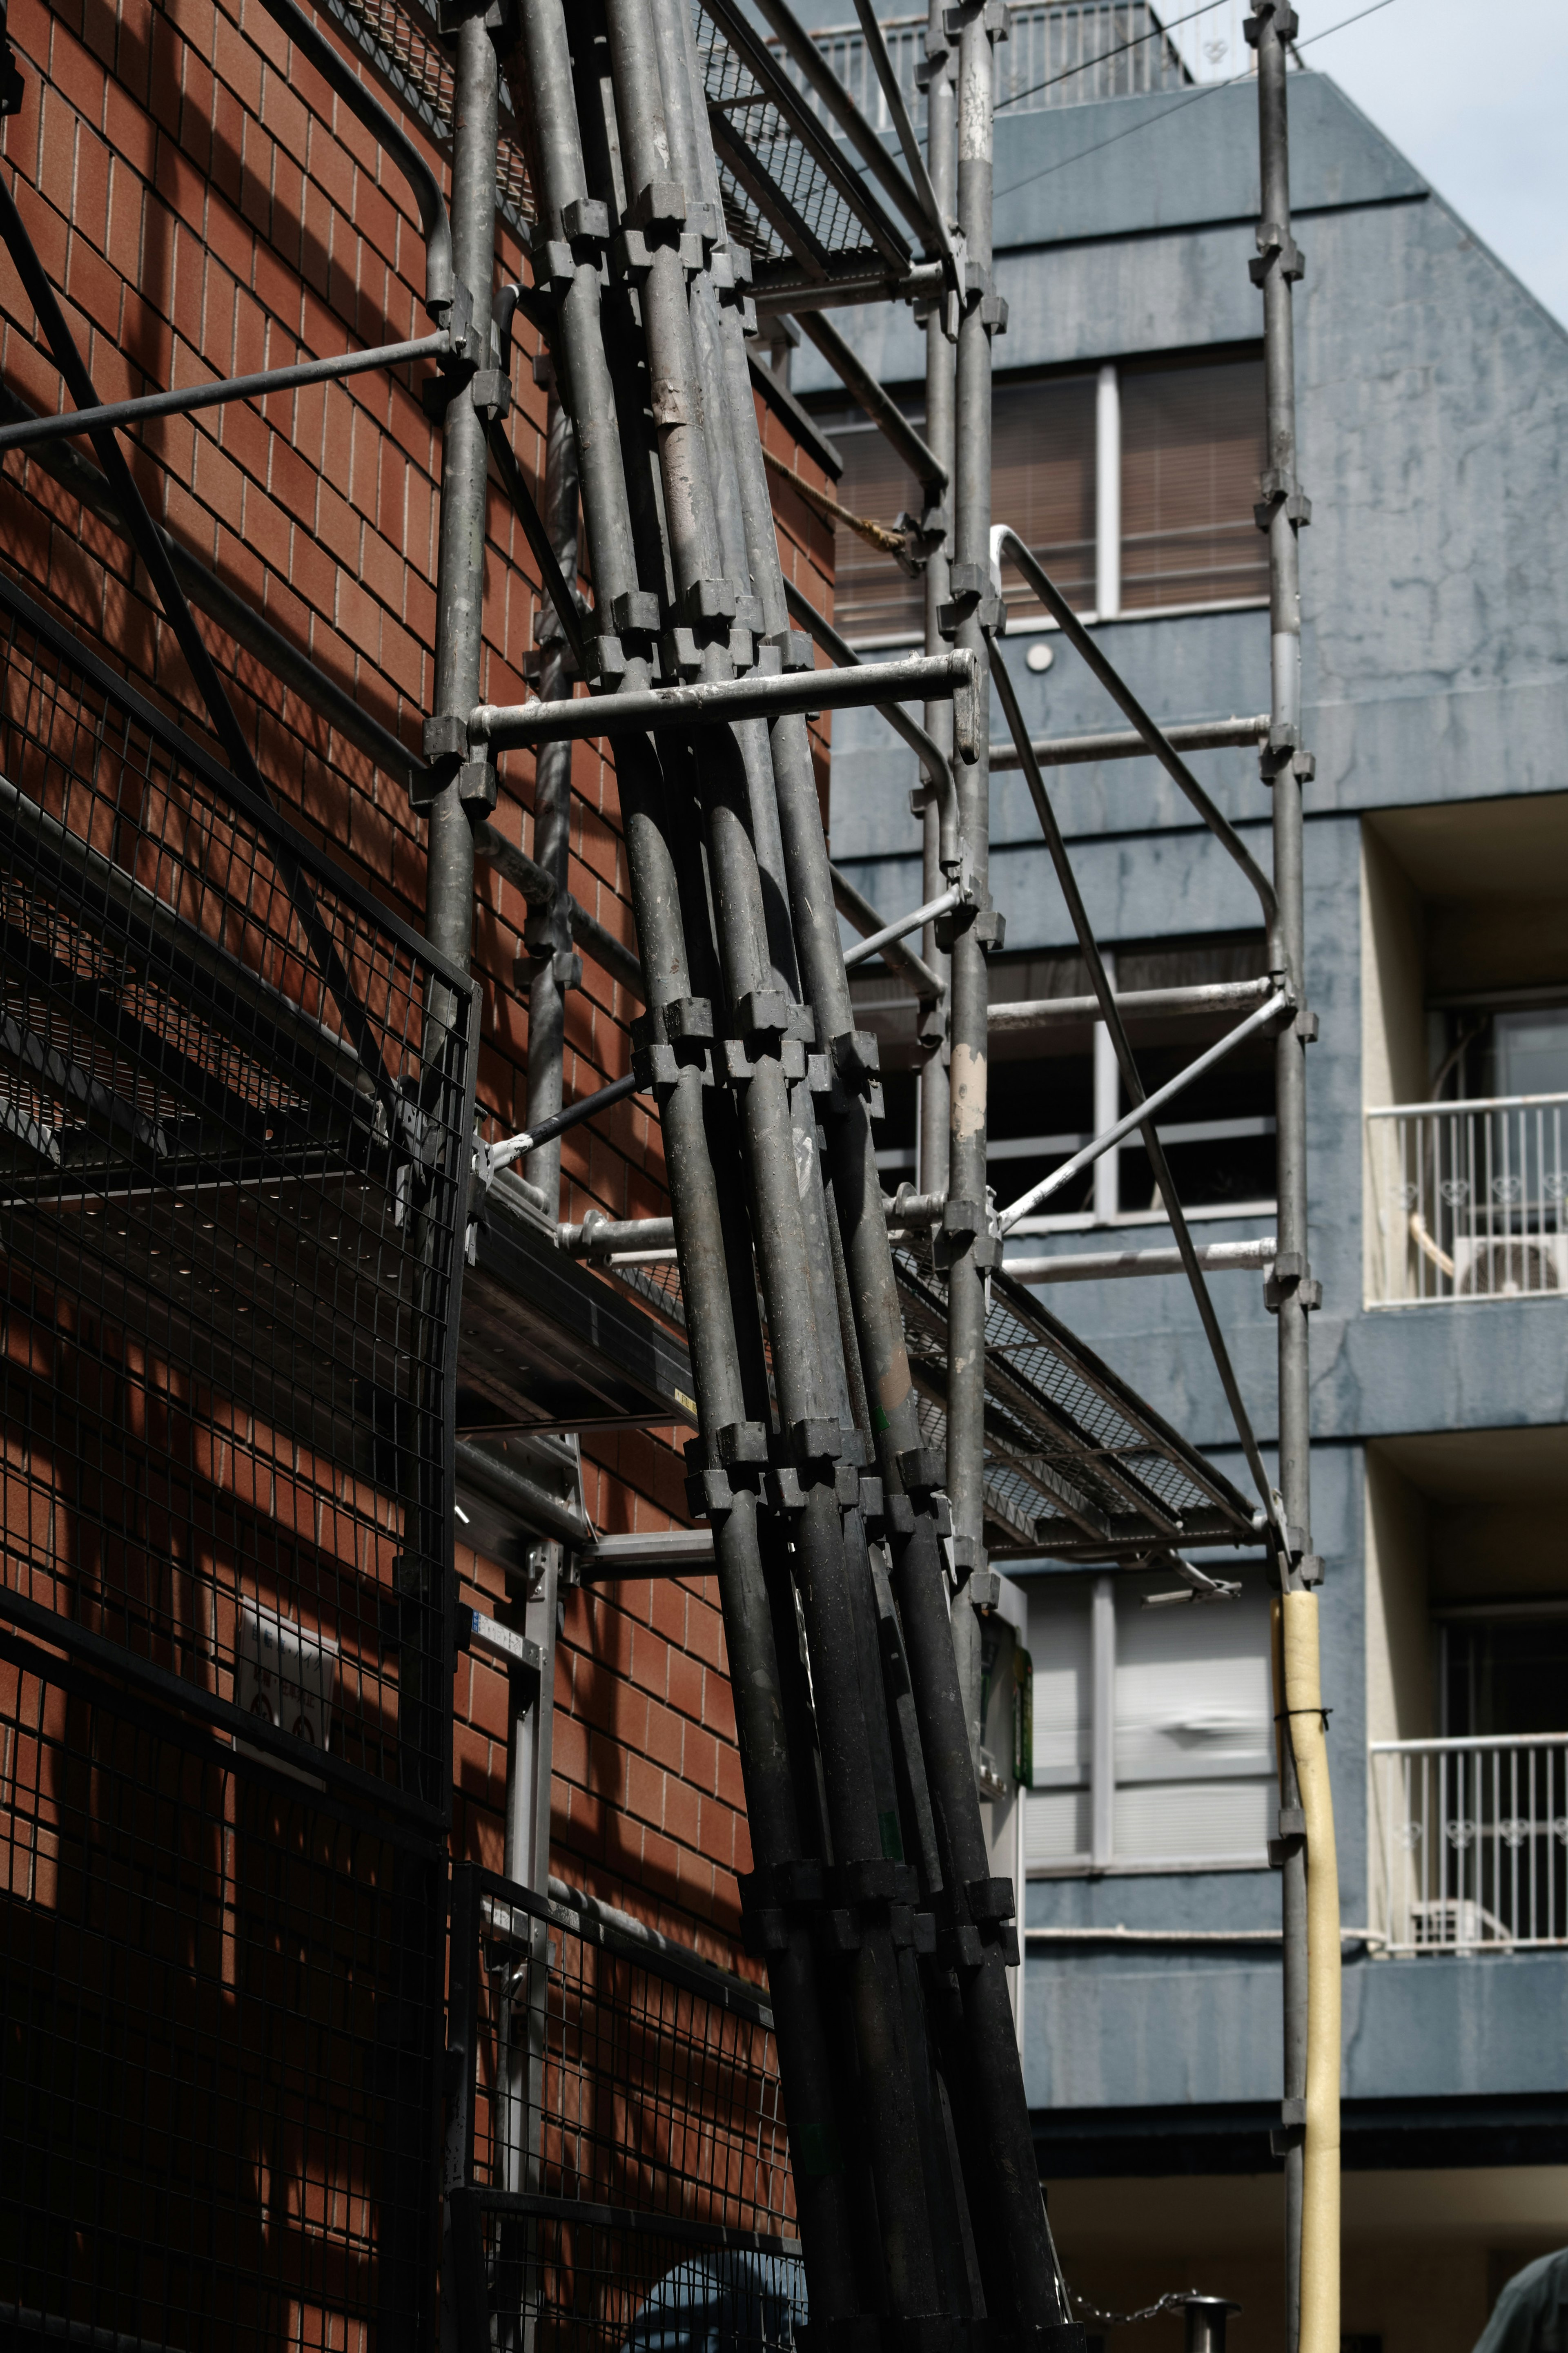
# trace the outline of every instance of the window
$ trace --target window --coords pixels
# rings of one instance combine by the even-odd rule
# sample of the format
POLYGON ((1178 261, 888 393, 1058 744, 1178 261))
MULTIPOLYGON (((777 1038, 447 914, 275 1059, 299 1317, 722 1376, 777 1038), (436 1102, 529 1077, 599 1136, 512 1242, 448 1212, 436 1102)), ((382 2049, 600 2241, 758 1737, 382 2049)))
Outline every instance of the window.
POLYGON ((1265 395, 1262 361, 1250 359, 1152 370, 1123 370, 1121 382, 1121 600, 1123 609, 1236 600, 1268 595, 1268 543, 1252 512, 1265 463, 1265 395))
MULTIPOLYGON (((1265 459, 1262 362, 1245 355, 1191 364, 1112 368, 1066 376, 996 383, 993 413, 993 513, 1016 529, 1078 609, 1102 613, 1261 598, 1268 591, 1267 545, 1252 513, 1265 459), (1107 486, 1104 501, 1097 494, 1103 464, 1107 486)), ((841 524, 836 544, 837 626, 853 640, 920 637, 924 628, 924 582, 841 524)), ((846 460, 837 495, 852 512, 890 526, 919 501, 918 488, 879 431, 856 410, 818 411, 846 460)), ((1004 577, 1011 617, 1033 619, 1041 610, 1014 573, 1004 577)), ((912 392, 901 403, 917 426, 923 422, 923 395, 912 392)))
MULTIPOLYGON (((1030 1032, 993 1031, 989 1083, 989 1178, 1000 1202, 1013 1201, 1128 1108, 1107 1031, 1088 1018, 1069 1027, 1030 1032)), ((1247 1040, 1173 1103, 1159 1125, 1181 1200, 1188 1209, 1238 1216, 1271 1209, 1275 1193, 1274 1048, 1266 1037, 1247 1040)), ((900 975, 873 970, 850 977, 857 1021, 879 1037, 887 1113, 875 1131, 879 1164, 889 1189, 916 1177, 917 1082, 916 999, 900 975)), ((1148 1156, 1136 1134, 1079 1177, 1019 1231, 1122 1221, 1157 1221, 1162 1215, 1148 1156)), ((1267 956, 1260 935, 1124 947, 1106 957, 1120 992, 1256 978, 1266 971, 1267 956)), ((1240 1018, 1233 1012, 1155 1022, 1129 1018, 1129 1032, 1147 1092, 1164 1082, 1240 1018)), ((991 959, 991 999, 995 1004, 1089 995, 1089 973, 1076 956, 1028 955, 991 959)))
POLYGON ((1265 1865, 1276 1792, 1268 1597, 1260 1577, 1247 1577, 1239 1600, 1145 1609, 1144 1596, 1173 1589, 1168 1572, 1116 1571, 1088 1575, 1050 1573, 1029 1582, 1029 1647, 1034 1665, 1033 1779, 1026 1821, 1026 1862, 1031 1874, 1166 1868, 1180 1864, 1265 1865))

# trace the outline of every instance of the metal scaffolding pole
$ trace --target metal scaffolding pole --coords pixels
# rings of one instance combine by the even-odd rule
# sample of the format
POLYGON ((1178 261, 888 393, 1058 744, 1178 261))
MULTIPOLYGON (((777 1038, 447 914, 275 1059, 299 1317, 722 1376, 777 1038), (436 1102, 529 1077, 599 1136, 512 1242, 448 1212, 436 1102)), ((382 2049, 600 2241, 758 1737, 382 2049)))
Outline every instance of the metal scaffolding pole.
POLYGON ((968 1577, 984 1567, 984 1522, 985 1275, 996 1250, 987 1217, 988 954, 999 930, 989 895, 989 636, 1000 618, 991 560, 992 337, 1003 317, 992 289, 994 42, 1007 26, 1005 7, 968 0, 960 13, 957 106, 957 201, 969 280, 959 321, 954 433, 954 543, 945 620, 959 649, 972 651, 983 666, 979 759, 959 771, 961 844, 969 902, 951 917, 949 1169, 946 1208, 935 1250, 948 1283, 947 1484, 954 1520, 953 1561, 960 1599, 952 1621, 973 1757, 979 1762, 981 1681, 979 1624, 963 1598, 968 1577))
MULTIPOLYGON (((948 600, 954 494, 954 356, 948 331, 952 302, 945 296, 929 306, 926 317, 925 440, 946 473, 945 491, 940 506, 928 505, 923 520, 927 552, 925 575, 925 647, 928 657, 942 650, 942 612, 948 600)), ((948 1188, 949 1074, 946 1007, 944 1003, 921 1013, 919 1041, 921 1056, 918 1084, 917 1184, 922 1191, 945 1193, 948 1188)), ((944 0, 932 0, 926 38, 928 172, 935 200, 947 218, 954 216, 956 198, 956 93, 953 55, 944 27, 944 0)), ((941 815, 936 794, 928 787, 921 800, 923 900, 937 897, 944 880, 941 815)), ((925 709, 926 729, 951 758, 952 744, 951 713, 947 704, 932 702, 925 709)), ((947 988, 948 968, 934 922, 926 927, 922 958, 947 988)))
MULTIPOLYGON (((531 1129, 560 1111, 563 1105, 565 997, 576 975, 567 882, 570 850, 572 744, 559 740, 542 744, 536 754, 532 839, 534 859, 555 886, 555 904, 538 915, 531 908, 524 933, 529 962, 527 1123, 531 1129)), ((578 473, 574 437, 552 372, 547 413, 543 519, 556 559, 568 584, 577 570, 578 473)), ((564 639, 556 615, 552 631, 542 628, 548 608, 541 603, 535 632, 543 648, 538 691, 544 701, 571 692, 564 639)), ((558 1136, 536 1146, 524 1162, 524 1179, 542 1192, 552 1216, 558 1211, 562 1146, 558 1136)))
MULTIPOLYGON (((1266 1296, 1278 1319, 1279 1490, 1287 1538, 1281 1567, 1287 1612, 1321 1581, 1321 1564, 1311 1549, 1310 1483, 1310 1408, 1309 1315, 1321 1293, 1309 1268, 1305 1050, 1316 1031, 1316 1017, 1305 1010, 1302 786, 1313 765, 1301 743, 1301 648, 1298 533, 1310 515, 1297 476, 1292 293, 1303 266, 1290 230, 1287 55, 1299 21, 1288 0, 1258 0, 1246 34, 1257 50, 1261 213, 1251 273, 1264 301, 1268 455, 1257 519, 1268 534, 1272 708, 1261 772, 1273 791, 1274 874, 1285 975, 1300 1009, 1276 1044, 1279 1247, 1266 1296)), ((1333 2053, 1333 2117, 1309 2115, 1309 2038, 1327 2021, 1309 2016, 1309 1857, 1297 1761, 1292 1694, 1288 1684, 1276 1697, 1281 1714, 1279 1850, 1282 1854, 1284 2098, 1281 2123, 1285 2158, 1288 2337, 1292 2353, 1303 2340, 1303 2313, 1313 2306, 1306 2338, 1310 2353, 1338 2337, 1338 2052, 1333 2053), (1303 2266, 1304 2206, 1309 2165, 1326 2161, 1332 2178, 1332 2246, 1323 2242, 1324 2217, 1313 2216, 1320 2242, 1313 2261, 1303 2266), (1331 2131, 1332 2151, 1310 2146, 1331 2131), (1332 2313, 1324 2307, 1331 2279, 1332 2313)))

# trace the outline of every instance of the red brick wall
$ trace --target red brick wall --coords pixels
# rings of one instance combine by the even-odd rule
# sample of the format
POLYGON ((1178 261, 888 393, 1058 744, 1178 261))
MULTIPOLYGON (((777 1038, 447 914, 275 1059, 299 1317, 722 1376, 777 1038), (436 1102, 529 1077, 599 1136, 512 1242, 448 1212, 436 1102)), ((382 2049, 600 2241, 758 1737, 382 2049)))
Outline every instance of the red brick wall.
MULTIPOLYGON (((5 125, 3 171, 103 399, 424 332, 422 239, 403 181, 253 0, 14 0, 9 26, 26 82, 22 112, 5 125)), ((145 426, 122 443, 153 514, 384 724, 416 747, 431 689, 440 445, 407 369, 145 426)), ((736 1924, 735 1872, 750 1864, 715 1584, 693 1577, 569 1594, 557 1663, 554 1809, 557 1868, 672 1926, 726 1938, 736 1924)), ((401 789, 204 617, 198 620, 276 797, 383 899, 418 923, 424 908, 423 829, 401 789)), ((13 455, 0 474, 1 557, 87 638, 200 733, 206 723, 183 660, 125 544, 37 464, 13 455)), ((525 1108, 526 1000, 514 977, 525 908, 488 867, 481 871, 474 957, 487 985, 479 1098, 500 1133, 519 1124, 525 1108)), ((654 1215, 667 1208, 658 1121, 629 1102, 564 1141, 563 1214, 654 1215)), ((456 1760, 462 1851, 498 1862, 506 1765, 505 1684, 481 1662, 459 1662, 456 1760)), ((589 1443, 584 1475, 590 1515, 605 1531, 665 1525, 685 1514, 676 1434, 633 1432, 589 1443)), ((615 776, 595 746, 574 755, 571 892, 621 939, 632 938, 615 776)), ((517 701, 540 592, 520 527, 497 492, 489 503, 483 695, 517 701)), ((591 964, 568 1008, 567 1098, 626 1071, 630 1005, 591 964)), ((8 257, 0 252, 0 367, 5 386, 45 412, 68 405, 8 257)), ((779 491, 781 545, 793 575, 826 597, 832 535, 786 486, 779 491)), ((525 332, 510 431, 524 470, 536 480, 542 464, 543 396, 534 387, 525 332)), ((504 764, 498 824, 527 843, 532 762, 515 754, 504 764)), ((504 1583, 494 1565, 458 1555, 468 1592, 496 1606, 504 1583)), ((820 487, 821 473, 767 413, 768 445, 820 487)), ((517 240, 498 223, 498 270, 520 275, 517 240)))

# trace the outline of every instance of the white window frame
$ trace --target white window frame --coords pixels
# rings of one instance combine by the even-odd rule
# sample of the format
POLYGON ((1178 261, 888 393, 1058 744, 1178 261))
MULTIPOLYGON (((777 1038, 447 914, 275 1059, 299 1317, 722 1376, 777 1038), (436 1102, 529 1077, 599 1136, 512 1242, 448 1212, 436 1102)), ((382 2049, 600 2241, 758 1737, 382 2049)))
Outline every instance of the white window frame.
MULTIPOLYGON (((1026 1876, 1032 1881, 1097 1876, 1169 1875, 1269 1869, 1267 1844, 1255 1852, 1210 1854, 1142 1856, 1116 1854, 1114 1830, 1118 1784, 1116 1766, 1117 1571, 1094 1572, 1087 1603, 1089 1628, 1088 1775, 1089 1852, 1028 1864, 1026 1876)), ((1084 1788, 1081 1779, 1068 1780, 1063 1767, 1047 1768, 1048 1779, 1037 1768, 1035 1788, 1084 1788)), ((1266 1777, 1240 1766, 1211 1778, 1255 1783, 1266 1777)), ((1079 1572, 1061 1571, 1062 1580, 1077 1587, 1086 1579, 1079 1572)), ((1036 1737, 1039 1743, 1041 1725, 1037 1704, 1036 1737)))

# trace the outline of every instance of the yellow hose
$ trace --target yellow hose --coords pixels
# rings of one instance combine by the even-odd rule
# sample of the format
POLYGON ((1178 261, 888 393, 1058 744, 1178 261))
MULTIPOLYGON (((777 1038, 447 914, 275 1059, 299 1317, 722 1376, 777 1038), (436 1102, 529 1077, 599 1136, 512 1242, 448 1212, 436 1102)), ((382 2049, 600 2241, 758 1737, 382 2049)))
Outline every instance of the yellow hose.
POLYGON ((1340 2353, 1341 1936, 1334 1827, 1321 1689, 1317 1596, 1300 1590, 1283 1596, 1281 1611, 1285 1693, 1304 1820, 1307 1868, 1308 2025, 1303 2182, 1300 2353, 1340 2353))

